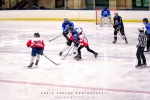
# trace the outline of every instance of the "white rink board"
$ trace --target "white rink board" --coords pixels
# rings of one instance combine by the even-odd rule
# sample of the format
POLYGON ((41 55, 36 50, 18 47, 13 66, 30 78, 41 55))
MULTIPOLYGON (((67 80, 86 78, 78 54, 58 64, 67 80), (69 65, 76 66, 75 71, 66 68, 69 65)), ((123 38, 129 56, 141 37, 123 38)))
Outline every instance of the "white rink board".
MULTIPOLYGON (((6 20, 13 19, 17 20, 26 19, 32 19, 32 20, 36 19, 41 20, 39 19, 44 20, 48 20, 46 19, 53 20, 61 20, 65 17, 67 17, 72 20, 80 20, 91 21, 95 21, 96 19, 96 11, 94 10, 3 10, 1 11, 0 12, 0 19, 8 19, 6 20)), ((123 20, 126 21, 132 21, 130 22, 137 21, 142 21, 143 18, 147 18, 150 19, 150 12, 148 11, 132 11, 122 10, 118 10, 119 15, 122 16, 123 20)), ((113 12, 111 15, 114 16, 113 12)))
MULTIPOLYGON (((94 58, 93 54, 89 53, 84 47, 82 50, 82 61, 77 61, 72 58, 76 55, 69 56, 64 60, 60 59, 67 53, 65 52, 60 58, 59 53, 65 46, 66 41, 63 36, 51 42, 47 42, 52 39, 61 33, 61 22, 57 21, 12 21, 2 21, 0 25, 0 65, 0 100, 150 100, 150 80, 149 73, 150 67, 138 69, 134 67, 137 63, 136 56, 136 48, 138 33, 137 28, 141 23, 124 23, 125 27, 125 32, 129 42, 129 44, 125 44, 125 43, 118 34, 118 40, 116 44, 112 44, 113 38, 113 27, 100 27, 94 23, 73 22, 76 24, 74 25, 79 25, 83 28, 87 38, 89 42, 90 48, 99 53, 98 58, 94 58), (58 66, 56 66, 48 60, 42 56, 38 67, 33 67, 33 69, 27 69, 30 59, 30 53, 31 49, 26 47, 27 40, 33 36, 34 32, 39 32, 41 36, 45 41, 46 46, 44 52, 44 54, 54 61, 61 64, 58 66), (100 94, 76 94, 76 93, 83 92, 100 92, 100 94), (67 94, 63 95, 57 94, 57 92, 72 92, 73 95, 67 94), (48 92, 49 94, 43 94, 43 92, 48 92), (74 99, 70 97, 74 95, 74 99), (102 92, 105 93, 107 94, 102 94, 102 92), (52 92, 55 94, 51 94, 52 92)), ((148 66, 150 66, 150 54, 145 54, 147 59, 148 66)))

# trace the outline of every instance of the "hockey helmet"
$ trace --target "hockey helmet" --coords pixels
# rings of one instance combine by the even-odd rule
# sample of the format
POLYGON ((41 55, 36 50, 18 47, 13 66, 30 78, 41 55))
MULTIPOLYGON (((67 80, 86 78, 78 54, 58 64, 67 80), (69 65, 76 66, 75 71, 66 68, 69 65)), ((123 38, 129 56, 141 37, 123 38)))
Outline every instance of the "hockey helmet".
POLYGON ((81 27, 80 26, 78 25, 73 28, 77 29, 81 27))
POLYGON ((104 6, 104 10, 107 10, 107 6, 104 6))
POLYGON ((64 22, 68 22, 68 18, 66 17, 64 17, 64 22))
POLYGON ((141 24, 138 28, 138 30, 143 31, 144 31, 144 26, 142 25, 141 24))
POLYGON ((40 35, 37 31, 36 33, 34 33, 35 38, 36 37, 40 37, 40 35))
POLYGON ((82 28, 78 28, 77 30, 78 34, 80 34, 84 31, 83 30, 82 28))
POLYGON ((143 22, 144 22, 148 23, 148 19, 147 18, 143 18, 143 22))
POLYGON ((114 12, 115 16, 118 16, 118 11, 116 11, 114 12))

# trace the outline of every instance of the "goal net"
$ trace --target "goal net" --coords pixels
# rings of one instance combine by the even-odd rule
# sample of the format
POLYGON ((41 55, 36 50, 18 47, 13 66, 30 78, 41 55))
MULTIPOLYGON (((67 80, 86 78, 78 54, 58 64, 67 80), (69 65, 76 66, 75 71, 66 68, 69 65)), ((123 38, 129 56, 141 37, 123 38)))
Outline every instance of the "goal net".
MULTIPOLYGON (((101 14, 102 8, 98 8, 97 10, 96 8, 96 25, 100 24, 101 20, 101 14)), ((110 10, 111 18, 112 22, 113 21, 114 13, 118 10, 114 9, 109 9, 110 10)), ((108 21, 104 20, 104 24, 108 23, 106 22, 108 21)))

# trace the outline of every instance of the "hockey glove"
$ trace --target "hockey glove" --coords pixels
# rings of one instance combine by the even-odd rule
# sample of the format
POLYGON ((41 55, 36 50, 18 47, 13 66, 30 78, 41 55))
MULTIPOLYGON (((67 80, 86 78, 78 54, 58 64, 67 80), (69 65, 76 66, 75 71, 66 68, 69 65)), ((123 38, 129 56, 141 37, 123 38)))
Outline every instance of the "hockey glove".
POLYGON ((78 44, 78 40, 76 40, 72 41, 76 44, 78 44))
POLYGON ((74 46, 77 47, 78 47, 79 43, 78 41, 74 41, 74 46))
POLYGON ((113 28, 116 29, 117 27, 117 25, 113 24, 113 28))
POLYGON ((147 30, 147 34, 150 35, 150 30, 147 30))
POLYGON ((120 29, 121 27, 119 24, 118 27, 116 29, 117 33, 120 29))
POLYGON ((41 53, 41 57, 43 54, 43 50, 41 53))
POLYGON ((116 28, 117 33, 120 29, 118 28, 116 28))

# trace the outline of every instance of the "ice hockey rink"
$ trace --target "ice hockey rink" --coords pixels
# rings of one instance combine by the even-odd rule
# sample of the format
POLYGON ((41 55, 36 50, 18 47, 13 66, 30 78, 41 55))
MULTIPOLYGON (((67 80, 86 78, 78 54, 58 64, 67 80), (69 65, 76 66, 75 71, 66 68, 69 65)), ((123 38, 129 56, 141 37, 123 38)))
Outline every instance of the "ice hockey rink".
POLYGON ((150 100, 150 54, 146 53, 145 54, 147 61, 147 67, 143 68, 134 68, 137 63, 136 54, 136 46, 138 42, 137 38, 139 33, 137 28, 141 23, 124 23, 125 28, 125 32, 129 43, 125 45, 125 40, 124 42, 118 33, 118 40, 116 44, 112 44, 113 38, 113 28, 108 26, 100 27, 93 22, 74 22, 75 26, 78 25, 82 27, 87 38, 89 43, 90 48, 99 53, 99 56, 96 58, 84 48, 82 50, 82 60, 78 61, 74 60, 74 54, 67 56, 63 61, 62 59, 67 52, 66 52, 61 56, 59 56, 59 52, 66 46, 65 42, 66 42, 65 38, 62 36, 50 42, 49 41, 57 36, 62 33, 61 27, 62 21, 1 21, 0 24, 0 100, 150 100), (30 37, 32 39, 34 32, 39 32, 41 36, 45 42, 45 47, 44 54, 56 63, 61 63, 57 66, 55 65, 43 56, 42 55, 38 67, 33 66, 32 70, 27 68, 30 62, 30 56, 31 48, 26 48, 26 43, 30 37))

